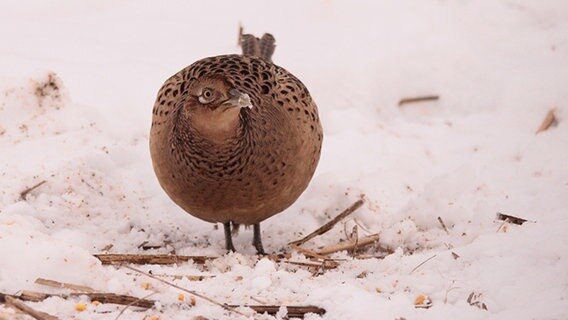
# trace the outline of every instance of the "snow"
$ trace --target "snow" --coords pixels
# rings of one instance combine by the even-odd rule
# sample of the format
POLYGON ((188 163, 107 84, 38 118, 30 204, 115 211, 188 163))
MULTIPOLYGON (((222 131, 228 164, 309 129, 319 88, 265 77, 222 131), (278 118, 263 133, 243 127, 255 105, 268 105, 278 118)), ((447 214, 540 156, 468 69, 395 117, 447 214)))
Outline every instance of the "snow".
MULTIPOLYGON (((309 315, 306 319, 568 319, 568 232, 568 128, 566 124, 568 93, 568 6, 562 0, 530 1, 350 1, 223 2, 81 1, 4 1, 0 5, 0 270, 0 292, 16 294, 22 290, 65 292, 33 283, 39 277, 89 286, 97 290, 159 300, 157 307, 141 312, 129 307, 119 319, 140 319, 156 315, 163 319, 189 319, 200 315, 212 319, 244 318, 198 298, 195 306, 177 300, 180 291, 122 268, 103 266, 92 255, 110 247, 110 253, 168 253, 221 256, 203 268, 191 262, 172 266, 140 266, 157 274, 214 276, 201 281, 171 280, 177 284, 219 301, 235 304, 317 305, 327 310, 326 316, 309 315), (238 253, 225 254, 223 232, 177 208, 160 188, 153 173, 148 150, 148 134, 154 97, 165 79, 193 61, 208 56, 238 52, 236 37, 239 21, 248 33, 272 32, 278 41, 274 61, 296 75, 306 84, 318 104, 325 133, 323 154, 316 175, 305 193, 290 209, 262 223, 265 250, 281 253, 290 242, 316 229, 365 193, 366 204, 341 225, 304 245, 309 248, 334 244, 359 223, 359 234, 380 233, 380 245, 393 251, 384 258, 354 259, 345 252, 332 255, 343 260, 338 268, 316 276, 303 267, 257 258, 251 245, 252 232, 244 229, 234 240, 238 253), (535 135, 547 112, 554 107, 559 125, 535 135), (436 94, 438 101, 397 106, 400 98, 436 94), (494 217, 498 211, 530 220, 522 225, 505 225, 494 217), (433 300, 430 309, 415 308, 414 300, 421 293, 433 300), (466 299, 474 291, 488 310, 469 305, 466 299), (20 200, 20 192, 44 180, 43 184, 20 200), (147 251, 138 247, 143 243, 167 246, 147 251), (437 218, 442 218, 449 231, 443 229, 437 218)), ((116 319, 123 306, 89 304, 84 312, 75 311, 75 303, 89 300, 52 298, 28 305, 65 319, 116 319)), ((10 308, 0 307, 2 318, 13 314, 10 308)), ((301 254, 293 253, 294 261, 305 261, 301 254)), ((284 308, 275 318, 284 318, 284 308)))

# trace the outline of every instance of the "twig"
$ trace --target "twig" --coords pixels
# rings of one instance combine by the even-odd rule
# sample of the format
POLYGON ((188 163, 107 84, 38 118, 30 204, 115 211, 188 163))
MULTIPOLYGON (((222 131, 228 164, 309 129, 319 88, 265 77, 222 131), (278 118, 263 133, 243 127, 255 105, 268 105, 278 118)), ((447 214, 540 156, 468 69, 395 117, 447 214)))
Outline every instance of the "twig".
POLYGON ((170 255, 166 254, 158 255, 149 255, 127 254, 95 254, 94 256, 100 260, 105 265, 121 265, 126 263, 135 264, 156 264, 158 265, 175 264, 192 260, 194 263, 203 264, 209 260, 216 259, 216 257, 200 256, 192 256, 170 255))
POLYGON ((434 255, 422 262, 413 269, 412 270, 409 274, 411 274, 423 265, 437 256, 435 253, 434 255))
POLYGON ((19 299, 26 301, 39 302, 51 297, 59 297, 65 299, 82 296, 86 296, 92 301, 97 301, 101 303, 107 303, 134 306, 144 308, 153 308, 155 301, 131 296, 114 294, 115 293, 82 293, 60 294, 52 294, 29 291, 24 291, 19 295, 19 299))
POLYGON ((139 301, 144 300, 145 300, 151 296, 157 293, 155 292, 153 292, 147 295, 142 298, 141 298, 126 305, 125 306, 119 313, 116 317, 115 320, 118 320, 121 316, 128 308, 132 306, 139 301))
POLYGON ((548 112, 540 126, 537 130, 535 134, 548 130, 550 127, 556 123, 557 123, 557 120, 555 115, 555 111, 556 110, 552 109, 548 111, 548 112))
MULTIPOLYGON (((287 309, 287 314, 288 318, 304 318, 305 314, 310 313, 314 313, 321 316, 325 314, 326 310, 322 308, 314 306, 285 306, 287 309)), ((247 307, 252 309, 256 312, 260 314, 267 313, 270 315, 274 315, 280 310, 281 306, 277 306, 271 305, 273 306, 263 305, 247 305, 243 306, 233 305, 229 306, 234 308, 241 307, 247 307)))
POLYGON ((46 180, 42 180, 42 181, 24 190, 20 193, 20 200, 25 200, 27 195, 32 191, 39 187, 47 182, 46 180))
POLYGON ((58 282, 58 281, 41 278, 37 278, 34 283, 38 284, 43 285, 55 288, 60 288, 69 289, 75 291, 91 293, 97 291, 87 286, 78 285, 69 283, 58 282))
POLYGON ((338 223, 358 209, 363 205, 364 201, 363 199, 359 199, 337 216, 330 221, 314 231, 306 236, 298 240, 289 243, 289 245, 294 245, 298 246, 302 244, 319 235, 321 235, 330 230, 338 223))
POLYGON ((51 315, 47 313, 36 310, 27 305, 20 300, 8 295, 4 297, 6 304, 19 310, 29 315, 38 320, 58 320, 59 318, 51 315))
POLYGON ((282 262, 289 264, 303 266, 308 267, 312 267, 328 269, 333 269, 338 267, 339 265, 340 264, 335 261, 329 260, 324 260, 321 262, 303 262, 297 261, 283 260, 282 262))
POLYGON ((439 96, 437 95, 430 95, 428 96, 424 96, 405 98, 401 99, 398 104, 400 106, 407 104, 422 102, 431 101, 435 101, 439 99, 439 96))
POLYGON ((123 266, 123 267, 136 272, 144 275, 158 281, 175 288, 194 295, 211 303, 221 307, 226 310, 245 316, 246 315, 225 304, 223 304, 212 299, 195 291, 187 289, 160 278, 138 269, 127 265, 123 266))
MULTIPOLYGON (((216 276, 214 275, 180 275, 160 274, 153 274, 154 276, 167 278, 171 278, 175 280, 179 280, 186 279, 190 281, 201 281, 206 279, 213 278, 216 276)), ((127 274, 131 274, 133 273, 129 273, 127 274)))
POLYGON ((446 233, 449 234, 449 232, 444 222, 440 216, 438 216, 437 219, 440 223, 446 233))
POLYGON ((497 219, 519 225, 521 225, 529 220, 505 214, 498 212, 497 215, 497 219))
POLYGON ((359 248, 369 245, 379 240, 379 234, 375 234, 359 238, 355 241, 343 241, 333 245, 322 248, 317 253, 321 255, 327 255, 336 252, 353 249, 356 247, 359 248))
POLYGON ((326 257, 316 252, 309 249, 298 246, 292 246, 292 249, 297 251, 303 254, 308 257, 311 257, 319 259, 326 259, 326 257))

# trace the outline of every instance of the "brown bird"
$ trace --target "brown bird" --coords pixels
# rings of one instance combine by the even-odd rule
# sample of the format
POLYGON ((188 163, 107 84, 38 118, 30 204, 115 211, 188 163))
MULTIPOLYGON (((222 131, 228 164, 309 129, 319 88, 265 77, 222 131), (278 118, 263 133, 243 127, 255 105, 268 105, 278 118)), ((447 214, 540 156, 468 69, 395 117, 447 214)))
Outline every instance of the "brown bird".
POLYGON ((238 224, 254 225, 253 244, 260 255, 264 253, 260 231, 260 222, 284 210, 294 203, 306 188, 313 175, 319 160, 323 136, 317 107, 304 84, 292 74, 271 62, 275 41, 272 35, 266 34, 260 39, 248 34, 242 37, 243 55, 222 55, 199 60, 170 77, 160 89, 155 103, 150 134, 150 149, 154 169, 161 186, 173 201, 190 214, 205 221, 223 223, 227 250, 234 251, 231 228, 238 230, 238 224))

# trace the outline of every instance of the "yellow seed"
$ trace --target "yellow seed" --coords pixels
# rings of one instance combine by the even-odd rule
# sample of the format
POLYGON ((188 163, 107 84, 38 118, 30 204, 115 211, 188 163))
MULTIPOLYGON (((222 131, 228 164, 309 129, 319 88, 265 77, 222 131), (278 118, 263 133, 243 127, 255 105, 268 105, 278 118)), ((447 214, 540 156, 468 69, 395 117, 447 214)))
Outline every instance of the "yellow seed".
POLYGON ((149 320, 160 320, 160 317, 158 315, 155 315, 151 316, 148 318, 146 319, 149 320))
POLYGON ((94 300, 90 302, 92 303, 91 304, 95 305, 96 306, 100 305, 102 303, 98 302, 100 301, 94 300))
POLYGON ((185 299, 185 297, 183 293, 179 293, 178 296, 177 300, 178 299, 180 301, 184 301, 185 299))
POLYGON ((142 284, 141 282, 141 287, 146 290, 148 290, 152 288, 152 284, 148 282, 143 282, 142 284))
POLYGON ((191 295, 193 296, 190 296, 190 304, 193 306, 197 305, 196 304, 196 300, 195 296, 191 295))
POLYGON ((75 310, 79 312, 85 311, 87 307, 85 303, 76 303, 75 306, 75 310))

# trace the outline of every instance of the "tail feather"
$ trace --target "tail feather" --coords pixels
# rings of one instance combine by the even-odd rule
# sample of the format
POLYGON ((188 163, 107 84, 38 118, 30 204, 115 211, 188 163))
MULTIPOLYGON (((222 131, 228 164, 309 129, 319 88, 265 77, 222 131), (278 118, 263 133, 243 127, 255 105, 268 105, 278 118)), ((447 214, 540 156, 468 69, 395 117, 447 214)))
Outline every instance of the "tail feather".
POLYGON ((275 50, 275 37, 268 33, 265 33, 260 39, 251 34, 243 34, 241 38, 241 46, 243 55, 247 55, 259 57, 264 60, 271 62, 272 60, 272 56, 275 50))

